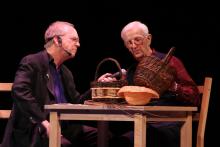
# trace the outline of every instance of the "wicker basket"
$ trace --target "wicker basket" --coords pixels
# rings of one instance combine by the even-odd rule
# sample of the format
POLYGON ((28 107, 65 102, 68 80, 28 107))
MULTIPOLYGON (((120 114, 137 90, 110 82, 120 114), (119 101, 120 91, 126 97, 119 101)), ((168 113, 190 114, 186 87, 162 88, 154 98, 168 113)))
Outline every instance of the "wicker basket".
POLYGON ((163 94, 166 90, 168 90, 171 85, 173 82, 176 74, 176 70, 172 67, 168 65, 169 62, 172 56, 174 49, 172 47, 164 59, 162 59, 162 60, 154 56, 148 56, 142 59, 137 66, 134 76, 134 81, 135 85, 148 87, 156 91, 159 95, 163 94))
POLYGON ((105 58, 99 63, 96 69, 95 78, 95 79, 92 83, 91 81, 92 99, 94 101, 98 101, 112 103, 116 103, 124 101, 124 98, 118 96, 117 93, 121 87, 122 87, 128 84, 127 83, 126 79, 122 79, 122 73, 120 65, 117 60, 116 60, 112 58, 105 58), (116 64, 117 67, 120 74, 120 79, 116 81, 110 82, 98 82, 97 79, 99 77, 99 73, 98 73, 100 69, 101 65, 103 65, 104 61, 105 63, 106 61, 110 61, 116 64))

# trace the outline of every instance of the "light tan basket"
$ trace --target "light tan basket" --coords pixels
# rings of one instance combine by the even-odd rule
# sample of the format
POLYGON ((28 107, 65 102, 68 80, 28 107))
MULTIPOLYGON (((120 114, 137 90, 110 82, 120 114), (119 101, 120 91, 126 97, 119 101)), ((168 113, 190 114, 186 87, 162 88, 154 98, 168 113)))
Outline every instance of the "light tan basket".
POLYGON ((145 105, 150 102, 151 99, 156 99, 154 98, 158 99, 159 98, 159 94, 155 91, 149 88, 144 87, 140 86, 124 86, 118 91, 118 95, 125 98, 126 102, 131 105, 145 105))
POLYGON ((127 85, 127 83, 126 79, 122 79, 122 74, 121 67, 117 60, 116 60, 112 58, 105 58, 99 63, 96 69, 95 78, 95 79, 92 83, 91 81, 92 99, 94 101, 99 101, 111 103, 117 103, 125 100, 122 98, 117 95, 117 93, 121 87, 127 85), (116 64, 117 67, 120 74, 120 79, 116 81, 110 82, 98 82, 97 80, 99 76, 98 73, 101 65, 107 61, 111 61, 116 64))

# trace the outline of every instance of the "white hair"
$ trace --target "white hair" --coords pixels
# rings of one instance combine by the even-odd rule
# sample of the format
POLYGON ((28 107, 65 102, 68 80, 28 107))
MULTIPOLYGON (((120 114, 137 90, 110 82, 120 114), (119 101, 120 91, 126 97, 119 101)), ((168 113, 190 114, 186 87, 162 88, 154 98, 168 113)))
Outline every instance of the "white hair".
POLYGON ((122 29, 121 34, 121 38, 124 39, 124 33, 128 31, 129 30, 134 29, 138 29, 142 31, 143 33, 143 35, 148 35, 149 33, 148 27, 144 24, 139 21, 134 21, 129 23, 122 29))
POLYGON ((44 37, 45 41, 46 42, 53 38, 53 37, 62 35, 64 34, 64 30, 63 27, 59 27, 62 25, 65 25, 70 26, 74 28, 74 25, 68 22, 60 21, 56 21, 52 23, 51 23, 45 32, 45 33, 44 37))

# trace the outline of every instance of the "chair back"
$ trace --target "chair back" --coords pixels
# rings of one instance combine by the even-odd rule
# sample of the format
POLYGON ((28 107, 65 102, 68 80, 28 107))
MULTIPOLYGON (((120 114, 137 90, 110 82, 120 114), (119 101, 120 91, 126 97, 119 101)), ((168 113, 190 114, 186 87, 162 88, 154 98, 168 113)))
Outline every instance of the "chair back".
POLYGON ((197 147, 204 147, 204 139, 206 124, 207 117, 209 104, 211 90, 212 82, 212 78, 210 77, 205 77, 204 85, 200 86, 198 86, 199 91, 202 95, 201 105, 200 110, 201 111, 197 113, 193 116, 193 120, 198 121, 197 139, 196 146, 197 147))
MULTIPOLYGON (((13 83, 0 83, 0 92, 11 92, 12 87, 13 83)), ((10 115, 11 111, 12 110, 4 110, 0 109, 0 119, 8 119, 10 115)))

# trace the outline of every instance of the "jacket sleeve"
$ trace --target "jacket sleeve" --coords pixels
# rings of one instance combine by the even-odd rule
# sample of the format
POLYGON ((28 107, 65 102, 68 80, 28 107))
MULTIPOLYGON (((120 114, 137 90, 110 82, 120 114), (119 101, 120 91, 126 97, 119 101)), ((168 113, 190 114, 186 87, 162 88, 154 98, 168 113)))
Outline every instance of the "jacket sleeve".
POLYGON ((190 103, 191 104, 197 106, 200 102, 199 92, 197 86, 188 73, 183 64, 178 58, 174 57, 173 57, 170 62, 171 66, 173 66, 176 70, 177 73, 175 83, 176 81, 177 85, 175 92, 177 95, 177 100, 190 103))
POLYGON ((84 101, 93 99, 92 98, 92 92, 90 88, 89 90, 88 90, 82 94, 81 95, 78 102, 79 103, 83 104, 84 102, 84 101))
POLYGON ((15 103, 20 111, 22 112, 24 116, 29 118, 32 122, 32 120, 41 122, 42 121, 46 119, 46 113, 44 112, 42 107, 38 102, 33 93, 34 90, 33 89, 36 81, 35 80, 36 72, 37 74, 36 68, 33 62, 31 62, 30 58, 27 56, 22 59, 19 65, 18 69, 16 73, 15 78, 12 89, 12 95, 14 99, 15 103))

